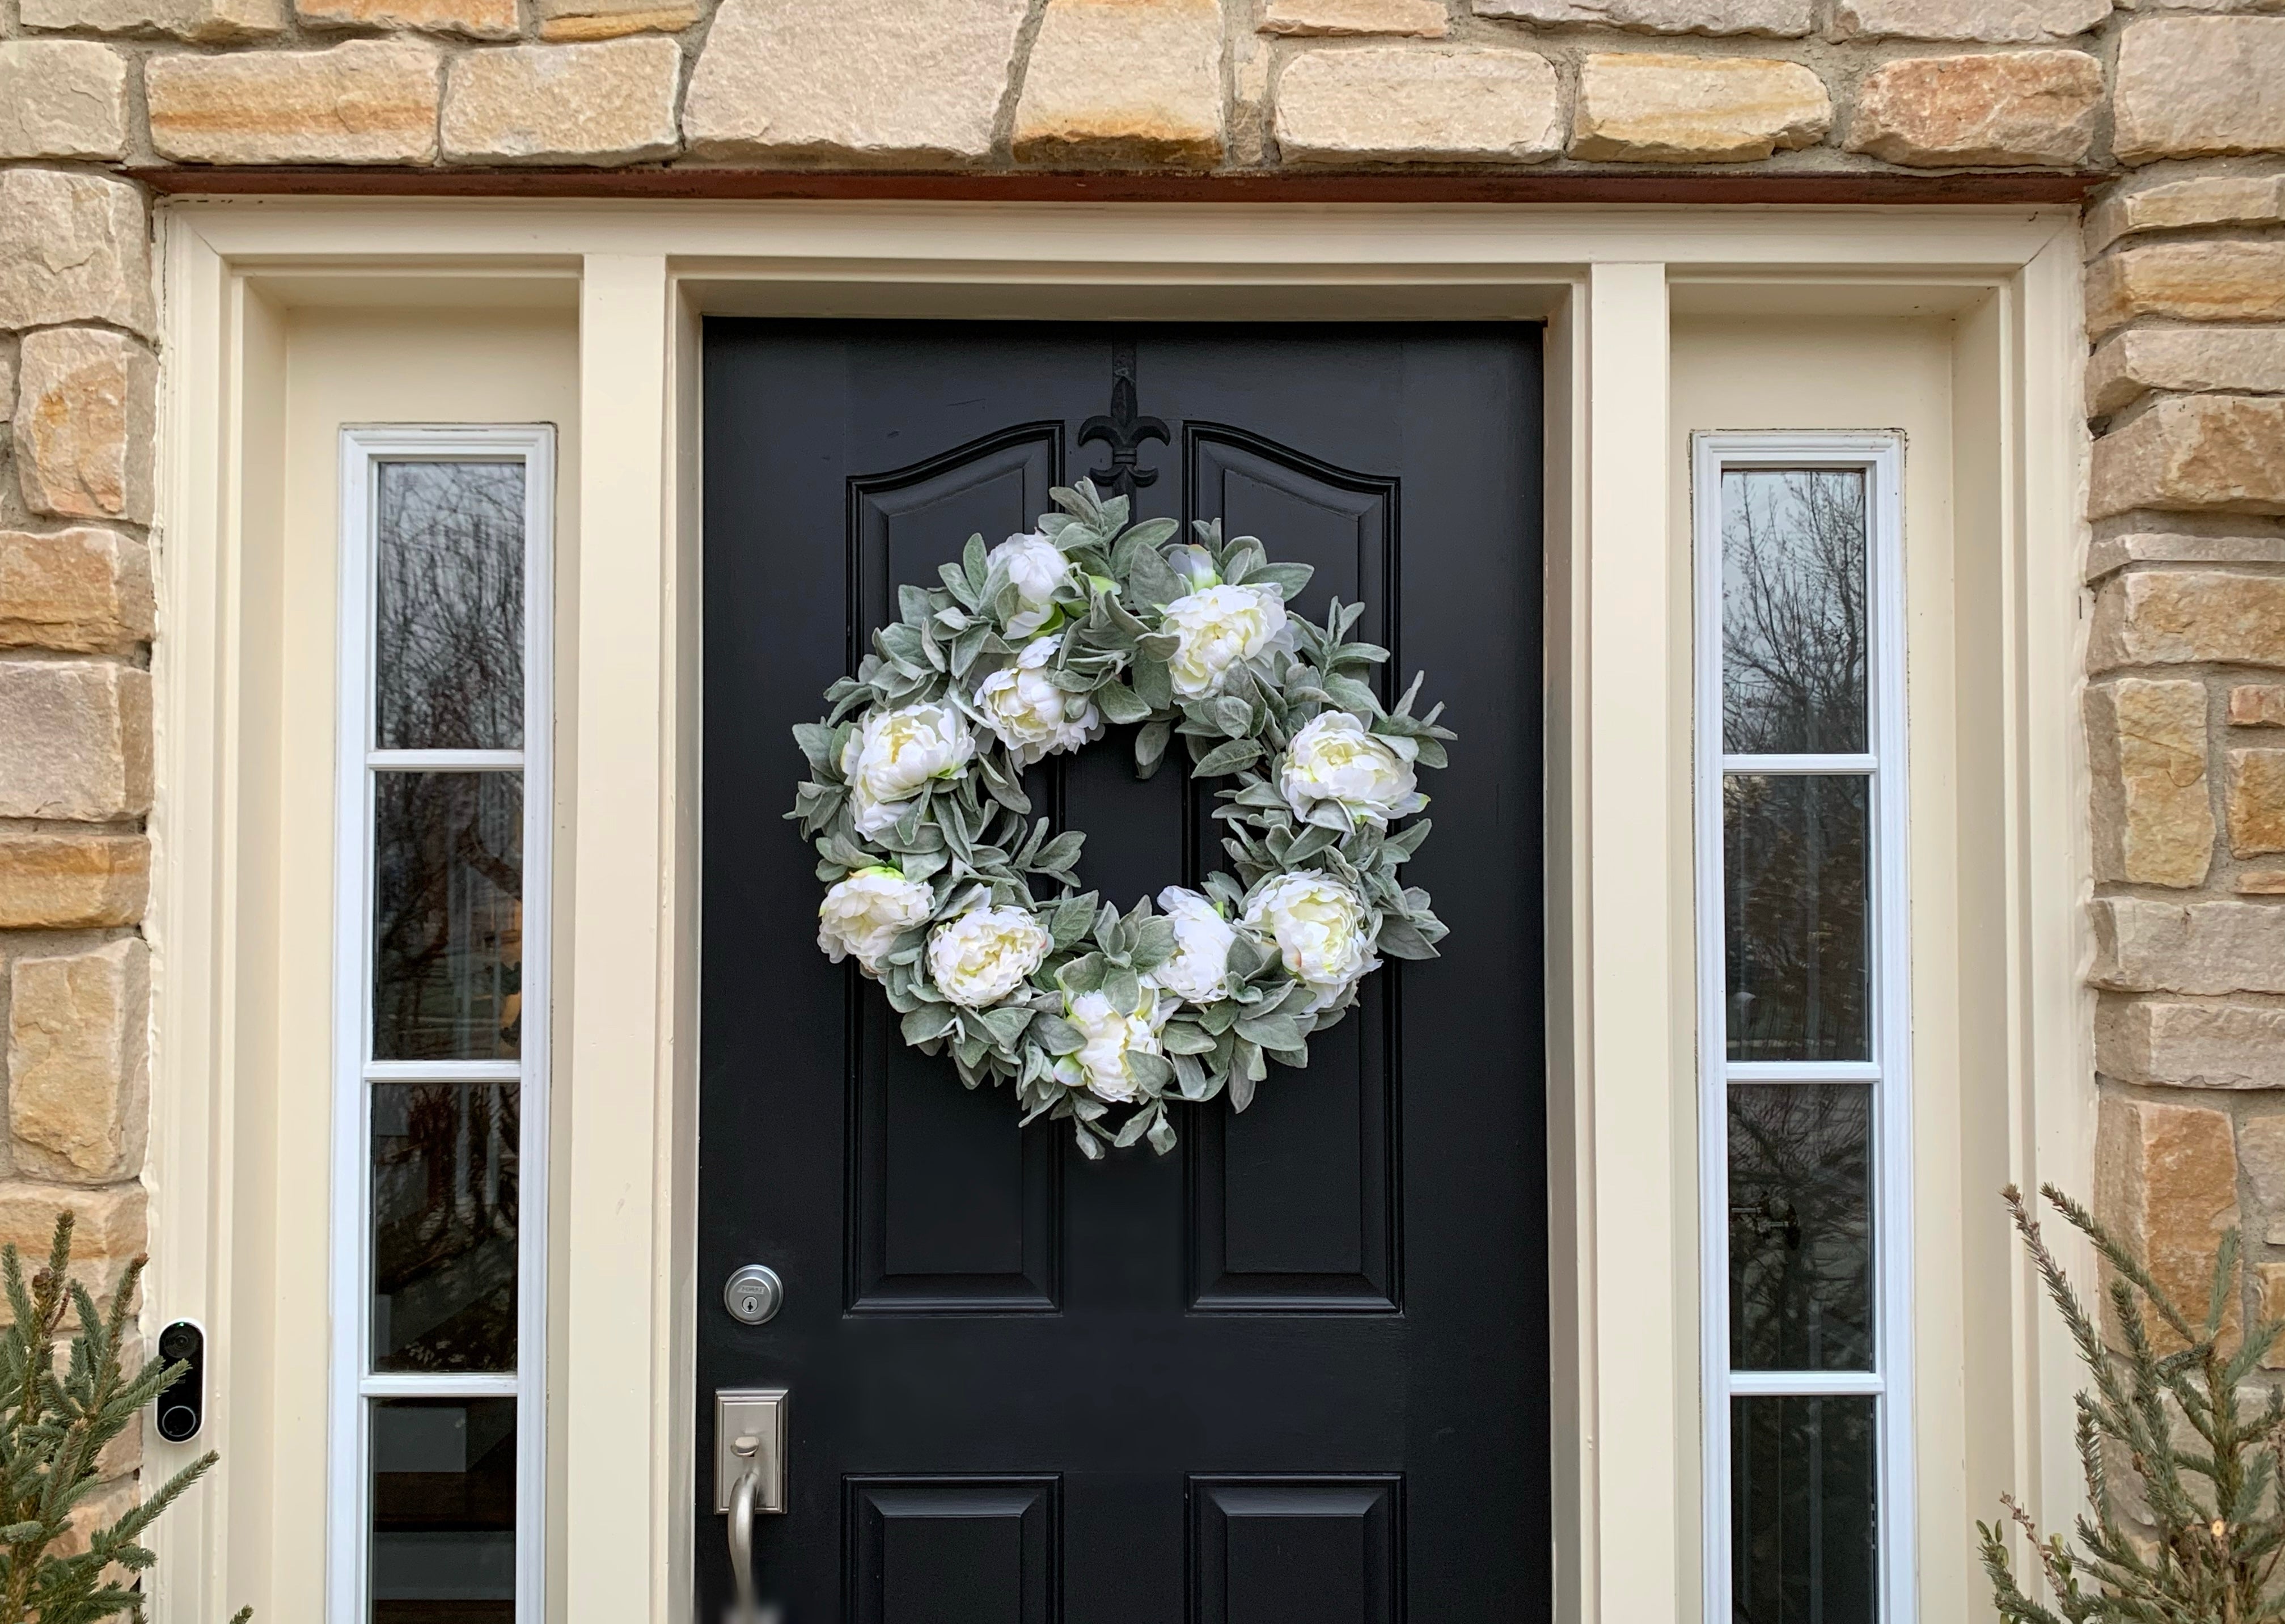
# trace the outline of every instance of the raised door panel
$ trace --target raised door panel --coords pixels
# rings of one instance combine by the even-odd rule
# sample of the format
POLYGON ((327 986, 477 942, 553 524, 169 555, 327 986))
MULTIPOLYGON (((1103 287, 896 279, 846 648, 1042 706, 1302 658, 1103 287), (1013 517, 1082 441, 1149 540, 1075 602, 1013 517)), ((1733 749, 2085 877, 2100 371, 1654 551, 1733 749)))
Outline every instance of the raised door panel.
MULTIPOLYGON (((1401 968, 1392 962, 1367 982, 1350 1016, 1310 1040, 1310 1066, 1299 1071, 1275 1065, 1245 1113, 1215 1108, 1194 1114, 1190 1152, 1191 1304, 1204 1311, 1393 1313, 1401 1306, 1395 1017, 1401 968)), ((1363 605, 1356 636, 1391 647, 1396 617, 1398 484, 1394 479, 1343 469, 1238 428, 1193 422, 1184 432, 1190 517, 1222 519, 1225 534, 1275 537, 1277 561, 1310 563, 1316 572, 1293 608, 1321 622, 1335 602, 1363 605)), ((1200 787, 1191 812, 1203 874, 1222 863, 1211 788, 1200 787)))
POLYGON ((1191 1479, 1192 1624, 1394 1624, 1400 1616, 1403 1540, 1402 1478, 1379 1474, 1346 1477, 1191 1479))
MULTIPOLYGON (((1048 1312, 1058 1304, 1058 1155, 1046 1124, 1025 1131, 1003 1091, 954 1087, 947 1061, 922 1055, 903 1042, 895 1013, 849 966, 847 1021, 851 1034, 848 1303, 852 1312, 1048 1312)), ((1060 476, 1061 427, 1051 422, 1017 425, 905 468, 847 478, 852 664, 870 645, 871 633, 895 616, 895 583, 934 583, 939 564, 956 559, 967 536, 980 533, 989 544, 1029 528, 1060 476)))
POLYGON ((962 1478, 851 1479, 846 1487, 848 1616, 853 1624, 1050 1624, 1060 1617, 1058 1484, 1054 1477, 962 1478))

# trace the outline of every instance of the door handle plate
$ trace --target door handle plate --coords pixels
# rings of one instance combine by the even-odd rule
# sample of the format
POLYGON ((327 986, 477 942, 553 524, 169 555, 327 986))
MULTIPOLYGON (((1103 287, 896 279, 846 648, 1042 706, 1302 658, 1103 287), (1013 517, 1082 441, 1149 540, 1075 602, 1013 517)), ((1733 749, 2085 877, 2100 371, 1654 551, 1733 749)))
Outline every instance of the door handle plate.
POLYGON ((758 1468, 758 1483, 753 1508, 757 1513, 781 1514, 786 1509, 785 1463, 788 1389, 718 1389, 715 1408, 715 1511, 726 1515, 740 1479, 750 1470, 758 1468), (741 1455, 735 1445, 747 1437, 758 1441, 750 1454, 741 1455))

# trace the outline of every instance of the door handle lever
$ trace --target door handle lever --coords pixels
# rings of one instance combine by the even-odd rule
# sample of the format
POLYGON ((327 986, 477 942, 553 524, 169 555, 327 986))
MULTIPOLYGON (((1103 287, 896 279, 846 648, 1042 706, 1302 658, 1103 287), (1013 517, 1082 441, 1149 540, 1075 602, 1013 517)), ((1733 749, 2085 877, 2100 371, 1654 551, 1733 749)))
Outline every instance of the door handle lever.
POLYGON ((776 1624, 777 1609, 762 1610, 758 1602, 754 1580, 753 1529, 756 1514, 782 1513, 786 1507, 786 1393, 783 1389, 722 1390, 716 1394, 716 1509, 727 1514, 729 1550, 735 1594, 728 1624, 776 1624))
POLYGON ((753 1582, 752 1538, 755 1505, 761 1486, 761 1464, 757 1458, 761 1440, 752 1434, 738 1436, 729 1446, 736 1455, 753 1461, 740 1477, 732 1493, 729 1517, 729 1552, 736 1592, 731 1624, 762 1624, 753 1582))

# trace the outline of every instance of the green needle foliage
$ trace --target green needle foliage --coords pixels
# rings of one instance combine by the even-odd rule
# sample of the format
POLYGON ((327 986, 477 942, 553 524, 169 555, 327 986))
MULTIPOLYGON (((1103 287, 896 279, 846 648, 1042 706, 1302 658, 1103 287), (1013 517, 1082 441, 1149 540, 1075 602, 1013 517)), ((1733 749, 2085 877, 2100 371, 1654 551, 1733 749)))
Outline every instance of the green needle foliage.
POLYGON ((2245 1289, 2238 1232, 2222 1238, 2202 1317, 2195 1321, 2084 1207, 2049 1185, 2040 1192, 2059 1214, 2092 1241, 2114 1274, 2108 1294, 2124 1347, 2111 1349, 2043 1240, 2035 1212, 2013 1185, 2003 1192, 2016 1227, 2095 1384, 2077 1396, 2077 1436, 2089 1506, 2076 1520, 2076 1548, 2059 1533, 2046 1539, 2013 1496, 2002 1497, 2009 1515, 2030 1539, 2053 1607, 2026 1596, 2011 1569, 2001 1524, 1978 1525, 1982 1556, 2000 1617, 2010 1624, 2252 1624, 2285 1620, 2285 1598, 2270 1589, 2285 1537, 2285 1510, 2278 1492, 2285 1472, 2285 1397, 2274 1388, 2250 1413, 2239 1393, 2285 1327, 2285 1320, 2267 1319, 2238 1338, 2229 1322, 2245 1289), (2125 1461, 2142 1502, 2135 1528, 2123 1524, 2112 1479, 2114 1463, 2125 1461))
MULTIPOLYGON (((100 1309, 85 1288, 67 1275, 75 1218, 67 1211, 58 1219, 46 1266, 27 1284, 15 1246, 0 1248, 0 1277, 13 1319, 0 1337, 0 1624, 83 1624, 123 1614, 142 1624, 143 1597, 117 1579, 149 1569, 155 1557, 137 1539, 177 1497, 216 1462, 211 1452, 192 1463, 108 1526, 94 1531, 79 1555, 57 1555, 52 1548, 67 1538, 74 1509, 97 1487, 99 1454, 185 1367, 150 1361, 130 1379, 120 1363, 132 1298, 145 1259, 134 1259, 108 1304, 100 1309), (56 1344, 67 1311, 78 1322, 59 1375, 56 1344)), ((246 1624, 248 1608, 232 1624, 246 1624)))

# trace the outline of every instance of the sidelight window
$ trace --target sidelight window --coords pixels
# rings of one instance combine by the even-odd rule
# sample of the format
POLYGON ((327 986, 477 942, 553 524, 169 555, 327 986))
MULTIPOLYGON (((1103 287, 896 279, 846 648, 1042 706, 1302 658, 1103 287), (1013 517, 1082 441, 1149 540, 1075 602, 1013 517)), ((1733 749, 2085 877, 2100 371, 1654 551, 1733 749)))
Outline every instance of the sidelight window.
POLYGON ((1693 448, 1697 672, 1696 826, 1700 1012, 1708 1616, 1745 1624, 1861 1624, 1912 1618, 1905 1180, 1908 1126, 1900 443, 1893 435, 1697 435, 1693 448))
POLYGON ((348 428, 342 438, 341 661, 334 1106, 330 1598, 331 1624, 537 1624, 540 1618, 548 976, 549 628, 553 429, 519 427, 348 428))

